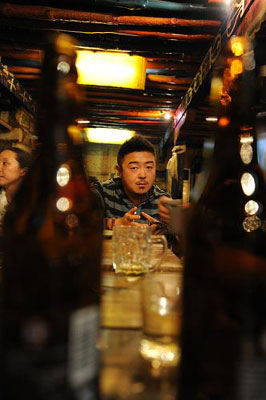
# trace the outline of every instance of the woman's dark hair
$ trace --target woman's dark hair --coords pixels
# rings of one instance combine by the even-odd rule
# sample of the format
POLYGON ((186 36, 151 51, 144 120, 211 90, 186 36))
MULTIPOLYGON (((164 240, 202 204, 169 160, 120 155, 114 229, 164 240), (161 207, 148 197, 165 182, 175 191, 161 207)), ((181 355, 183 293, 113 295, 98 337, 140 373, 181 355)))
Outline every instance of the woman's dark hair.
POLYGON ((155 150, 153 146, 148 140, 144 138, 140 135, 136 135, 131 138, 131 139, 124 142, 121 146, 118 152, 117 158, 117 162, 120 167, 121 167, 123 159, 126 155, 131 153, 134 152, 142 152, 144 151, 152 153, 155 157, 155 150))
POLYGON ((20 168, 29 168, 31 164, 32 158, 30 153, 19 148, 15 147, 6 147, 8 148, 3 148, 0 152, 0 153, 6 150, 12 151, 12 152, 16 154, 16 158, 19 164, 20 168))

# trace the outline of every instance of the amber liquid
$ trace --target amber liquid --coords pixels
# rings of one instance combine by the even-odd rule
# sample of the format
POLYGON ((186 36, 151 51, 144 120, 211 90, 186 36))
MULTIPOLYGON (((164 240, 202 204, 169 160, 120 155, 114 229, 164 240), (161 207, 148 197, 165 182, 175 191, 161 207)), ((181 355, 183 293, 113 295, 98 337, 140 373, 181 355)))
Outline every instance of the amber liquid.
POLYGON ((44 87, 42 97, 44 103, 42 119, 39 123, 39 131, 42 141, 38 156, 9 209, 4 222, 4 257, 3 280, 4 291, 3 302, 3 354, 2 361, 4 369, 1 379, 2 398, 6 400, 67 400, 89 398, 95 400, 99 398, 98 388, 99 358, 96 345, 99 326, 100 281, 100 271, 102 236, 102 218, 92 194, 84 171, 79 147, 69 137, 69 127, 72 122, 76 99, 74 56, 72 45, 68 38, 61 38, 65 45, 51 43, 44 62, 44 87), (69 73, 67 67, 60 71, 62 60, 70 66, 69 73), (62 182, 62 168, 66 168, 67 172, 62 182), (50 78, 55 87, 49 86, 50 78))
POLYGON ((184 274, 184 306, 181 343, 182 347, 179 382, 179 400, 262 400, 266 398, 265 374, 266 370, 266 353, 263 341, 266 323, 266 255, 265 251, 266 233, 264 228, 266 200, 265 183, 256 158, 256 136, 252 116, 254 111, 252 92, 255 86, 252 77, 254 71, 250 70, 234 82, 230 95, 231 102, 221 111, 221 115, 226 115, 229 123, 226 127, 217 127, 216 144, 210 176, 199 201, 191 207, 188 227, 184 274), (249 218, 245 210, 245 204, 251 199, 262 206, 256 218, 263 223, 247 229, 245 221, 249 218), (244 164, 240 156, 241 139, 247 131, 252 144, 253 156, 249 164, 244 164), (246 196, 241 181, 242 175, 247 172, 254 176, 256 182, 254 192, 246 196))

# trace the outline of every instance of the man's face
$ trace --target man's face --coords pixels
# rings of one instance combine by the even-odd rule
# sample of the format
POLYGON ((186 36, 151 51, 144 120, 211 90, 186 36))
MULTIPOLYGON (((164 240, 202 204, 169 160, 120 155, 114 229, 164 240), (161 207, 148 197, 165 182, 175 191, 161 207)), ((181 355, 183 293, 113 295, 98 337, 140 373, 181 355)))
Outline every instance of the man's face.
POLYGON ((138 152, 133 152, 128 154, 123 158, 121 167, 118 166, 119 175, 120 175, 124 189, 129 198, 137 196, 141 196, 146 194, 150 189, 155 181, 156 167, 156 163, 154 155, 152 153, 145 151, 138 152))

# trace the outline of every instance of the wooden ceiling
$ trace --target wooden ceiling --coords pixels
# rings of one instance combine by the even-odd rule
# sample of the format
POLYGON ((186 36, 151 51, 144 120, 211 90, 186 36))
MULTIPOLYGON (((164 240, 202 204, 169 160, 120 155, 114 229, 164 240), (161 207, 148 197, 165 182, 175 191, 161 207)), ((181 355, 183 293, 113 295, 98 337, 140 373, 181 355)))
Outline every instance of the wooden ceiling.
MULTIPOLYGON (((227 17, 223 2, 203 0, 191 0, 189 4, 183 0, 176 1, 150 0, 92 0, 30 1, 24 0, 0 3, 0 51, 1 61, 35 100, 37 92, 41 66, 41 52, 45 45, 47 34, 52 31, 60 31, 67 32, 75 36, 80 45, 93 49, 120 50, 147 57, 146 82, 145 90, 141 91, 91 86, 86 87, 86 113, 83 117, 90 121, 89 125, 95 127, 114 127, 134 130, 144 135, 157 145, 172 122, 164 118, 166 112, 174 114, 197 72, 201 63, 220 27, 222 21, 227 17)), ((207 113, 207 107, 204 103, 198 106, 197 119, 192 116, 188 140, 200 143, 207 131, 205 117, 207 113)), ((10 101, 1 89, 0 108, 7 107, 10 101)))

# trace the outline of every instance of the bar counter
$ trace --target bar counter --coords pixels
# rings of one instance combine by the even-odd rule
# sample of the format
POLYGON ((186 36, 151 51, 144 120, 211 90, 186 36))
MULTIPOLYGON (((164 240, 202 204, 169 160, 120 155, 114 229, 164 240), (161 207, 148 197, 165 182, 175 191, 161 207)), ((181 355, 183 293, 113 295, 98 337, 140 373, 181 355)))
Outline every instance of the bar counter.
POLYGON ((140 277, 123 277, 115 274, 112 265, 112 254, 111 239, 104 241, 102 268, 102 274, 101 327, 99 343, 102 364, 100 378, 101 400, 171 400, 175 400, 176 392, 177 367, 164 367, 146 360, 140 354, 140 343, 143 336, 142 329, 142 288, 144 280, 149 278, 148 274, 156 274, 165 285, 175 282, 181 288, 183 266, 180 259, 175 256, 169 248, 159 267, 155 271, 140 277))

